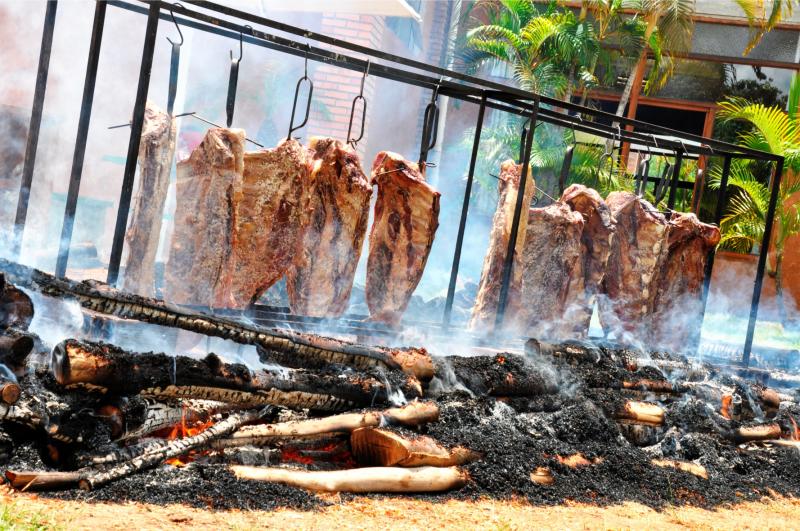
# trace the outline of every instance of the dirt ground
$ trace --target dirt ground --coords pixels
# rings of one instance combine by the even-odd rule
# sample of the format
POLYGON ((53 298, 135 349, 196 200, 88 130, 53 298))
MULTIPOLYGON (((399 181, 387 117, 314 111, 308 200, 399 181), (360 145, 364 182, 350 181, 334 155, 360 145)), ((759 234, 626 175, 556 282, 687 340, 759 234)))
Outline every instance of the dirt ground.
POLYGON ((297 529, 391 529, 395 530, 484 529, 496 530, 539 529, 789 529, 797 527, 800 516, 800 499, 775 498, 723 507, 713 511, 689 507, 672 507, 659 512, 634 502, 604 508, 576 503, 550 507, 534 506, 516 501, 483 500, 478 502, 450 501, 435 503, 400 497, 373 498, 337 503, 338 497, 327 495, 324 500, 334 503, 319 511, 278 510, 273 512, 255 511, 237 511, 215 512, 178 505, 159 506, 134 503, 117 504, 64 501, 40 498, 31 494, 19 494, 3 491, 0 497, 4 512, 34 522, 11 528, 18 529, 115 529, 174 529, 179 528, 232 530, 255 529, 279 529, 283 531, 297 529))

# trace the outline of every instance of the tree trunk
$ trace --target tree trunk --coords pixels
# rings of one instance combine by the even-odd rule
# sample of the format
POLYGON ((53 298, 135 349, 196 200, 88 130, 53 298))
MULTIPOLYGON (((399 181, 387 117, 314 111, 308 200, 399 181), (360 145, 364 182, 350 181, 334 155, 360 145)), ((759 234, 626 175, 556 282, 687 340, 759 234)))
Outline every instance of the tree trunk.
POLYGON ((648 48, 646 46, 642 51, 630 72, 626 82, 626 84, 621 95, 619 103, 615 114, 621 118, 624 114, 633 89, 634 82, 636 78, 636 71, 640 64, 646 57, 648 48))

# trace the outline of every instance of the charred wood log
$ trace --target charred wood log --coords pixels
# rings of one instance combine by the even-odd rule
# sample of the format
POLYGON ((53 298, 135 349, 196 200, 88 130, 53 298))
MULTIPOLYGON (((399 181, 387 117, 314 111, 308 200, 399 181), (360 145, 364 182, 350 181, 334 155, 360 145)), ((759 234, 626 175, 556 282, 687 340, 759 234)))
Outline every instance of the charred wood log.
POLYGON ((147 353, 142 354, 130 353, 109 344, 84 342, 69 339, 54 347, 51 363, 56 381, 63 386, 95 388, 102 392, 119 395, 136 394, 164 397, 209 399, 244 404, 274 404, 293 408, 332 411, 383 403, 388 399, 384 385, 379 381, 354 375, 317 374, 298 370, 285 375, 264 370, 252 372, 243 364, 226 364, 213 353, 201 360, 181 356, 147 353))
POLYGON ((747 426, 742 426, 735 429, 728 433, 728 438, 738 443, 753 441, 761 441, 780 438, 782 431, 780 425, 776 423, 770 423, 747 426))
POLYGON ((27 357, 33 351, 35 344, 36 336, 26 331, 11 327, 0 330, 0 362, 16 373, 24 368, 27 357))
POLYGON ((616 414, 617 418, 633 420, 644 423, 655 425, 663 425, 665 412, 660 406, 651 403, 635 401, 626 401, 616 414))
POLYGON ((14 404, 19 400, 21 393, 21 388, 14 377, 6 367, 0 365, 0 399, 4 403, 10 405, 14 404))
POLYGON ((553 484, 555 480, 549 468, 545 467, 537 467, 534 471, 530 473, 530 477, 531 481, 537 484, 547 486, 553 484))
POLYGON ((276 468, 234 466, 230 468, 238 479, 275 482, 315 491, 364 493, 375 492, 401 492, 406 493, 439 492, 460 488, 468 481, 468 474, 456 467, 441 468, 435 467, 404 468, 386 467, 361 468, 337 471, 311 471, 276 468))
POLYGON ((268 408, 261 411, 254 410, 232 414, 225 419, 218 422, 197 435, 172 441, 167 445, 126 461, 102 470, 90 470, 84 469, 79 484, 80 488, 88 491, 115 480, 157 465, 168 459, 180 456, 194 449, 206 446, 212 441, 229 434, 245 424, 257 420, 272 409, 268 408))
POLYGON ((5 327, 15 327, 23 329, 27 329, 33 319, 34 309, 31 299, 23 292, 15 286, 9 283, 1 270, 0 273, 0 328, 5 327))
POLYGON ((638 379, 640 380, 628 381, 622 381, 622 388, 624 389, 639 390, 656 393, 671 394, 680 394, 686 392, 688 388, 685 384, 676 383, 674 384, 666 380, 638 379))
POLYGON ((228 438, 215 441, 214 448, 221 448, 246 445, 259 445, 269 444, 277 440, 288 438, 304 438, 333 433, 350 432, 359 428, 391 425, 416 426, 436 421, 439 416, 438 406, 432 402, 413 402, 405 406, 378 411, 344 414, 321 418, 286 422, 274 424, 246 426, 238 430, 228 438))
POLYGON ((474 393, 495 396, 533 396, 547 394, 555 394, 558 390, 558 385, 554 380, 554 376, 542 371, 532 364, 528 364, 522 356, 511 354, 498 354, 494 356, 477 356, 469 357, 451 356, 434 359, 437 365, 437 373, 443 377, 451 370, 457 380, 474 393))
POLYGON ((100 313, 170 327, 178 328, 205 335, 224 338, 243 344, 259 345, 265 350, 282 352, 297 356, 306 363, 317 360, 324 364, 336 363, 356 368, 381 367, 403 371, 414 375, 423 383, 433 378, 433 365, 430 357, 424 349, 412 348, 399 349, 355 344, 340 340, 286 330, 268 329, 185 309, 163 301, 122 292, 100 282, 94 281, 77 282, 66 279, 59 279, 41 271, 5 260, 0 258, 0 272, 5 272, 7 277, 22 286, 36 290, 46 295, 77 300, 84 309, 100 313))
POLYGON ((53 490, 75 486, 81 478, 81 473, 77 471, 71 471, 63 472, 55 471, 51 472, 39 471, 22 471, 6 470, 5 477, 11 486, 15 489, 20 491, 37 490, 53 490))
POLYGON ((447 467, 467 464, 478 460, 483 456, 479 453, 460 446, 451 449, 445 448, 433 439, 426 436, 407 436, 384 429, 372 428, 360 428, 352 432, 350 440, 352 454, 361 465, 391 467, 391 466, 410 467, 428 466, 447 467))
POLYGON ((665 426, 633 420, 619 419, 617 423, 621 433, 627 441, 636 446, 641 447, 651 446, 662 440, 665 434, 666 430, 665 426))

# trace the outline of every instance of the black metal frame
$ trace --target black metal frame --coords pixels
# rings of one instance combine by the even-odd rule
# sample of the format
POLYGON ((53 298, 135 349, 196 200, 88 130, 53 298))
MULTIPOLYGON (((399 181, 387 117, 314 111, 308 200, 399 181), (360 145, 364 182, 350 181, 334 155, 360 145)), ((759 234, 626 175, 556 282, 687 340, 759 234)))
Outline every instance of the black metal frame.
MULTIPOLYGON (((618 141, 671 150, 676 153, 668 203, 669 209, 674 208, 682 159, 686 156, 723 156, 725 161, 716 214, 718 224, 722 215, 731 160, 735 157, 775 162, 766 227, 760 251, 743 360, 746 365, 749 361, 772 226, 780 185, 783 157, 623 117, 543 96, 334 38, 208 1, 186 1, 204 11, 189 9, 179 4, 139 0, 144 6, 125 0, 97 0, 82 103, 56 269, 57 276, 65 275, 79 191, 106 7, 110 6, 148 15, 136 100, 134 104, 132 126, 108 272, 108 283, 115 284, 118 275, 130 204, 157 28, 159 19, 289 54, 361 72, 368 68, 372 75, 433 90, 434 94, 456 98, 480 106, 442 326, 446 330, 449 325, 485 109, 489 108, 530 117, 530 131, 534 130, 538 121, 618 141), (281 36, 267 33, 228 19, 228 17, 367 56, 362 59, 281 36), (663 138, 656 140, 655 134, 675 137, 680 140, 663 138), (584 117, 611 122, 590 121, 584 117), (375 63, 376 58, 390 64, 375 63)), ((30 132, 38 132, 47 74, 55 12, 48 4, 30 132)), ((23 234, 27 206, 33 170, 37 136, 31 135, 26 152, 26 165, 14 233, 23 234)), ((521 189, 515 208, 511 237, 504 266, 498 322, 502 322, 524 194, 521 189)), ((523 171, 521 188, 525 186, 534 134, 528 134, 523 145, 523 171)), ((714 255, 709 260, 703 293, 705 303, 714 255)), ((423 139, 423 149, 432 132, 428 126, 423 139)))

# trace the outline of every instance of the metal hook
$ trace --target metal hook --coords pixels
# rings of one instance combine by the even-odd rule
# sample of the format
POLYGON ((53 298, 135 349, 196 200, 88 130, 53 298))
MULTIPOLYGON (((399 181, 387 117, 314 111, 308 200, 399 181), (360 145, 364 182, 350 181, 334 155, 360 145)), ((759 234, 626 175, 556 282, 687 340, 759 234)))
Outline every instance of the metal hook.
POLYGON ((306 43, 306 47, 304 67, 304 76, 299 79, 296 86, 290 120, 289 129, 287 136, 287 140, 290 140, 293 132, 300 129, 305 126, 308 121, 310 114, 310 108, 314 86, 312 81, 308 76, 308 58, 310 51, 310 44, 306 43), (302 122, 298 125, 294 126, 295 113, 301 85, 302 85, 304 81, 308 82, 309 87, 306 106, 305 116, 302 122))
MULTIPOLYGON (((240 30, 240 48, 239 57, 235 61, 237 64, 242 60, 243 56, 243 32, 244 31, 240 30)), ((233 55, 233 51, 229 50, 231 60, 234 61, 233 55)), ((246 24, 245 28, 249 28, 252 33, 252 27, 246 24)))
MULTIPOLYGON (((169 37, 165 38, 174 46, 180 47, 184 42, 184 37, 180 28, 175 18, 174 14, 174 10, 170 7, 170 15, 178 33, 180 37, 180 43, 173 42, 169 37)), ((184 10, 184 6, 179 3, 173 3, 172 7, 177 6, 184 10)))
POLYGON ((366 79, 369 74, 370 64, 370 59, 367 59, 365 70, 361 82, 360 92, 352 101, 350 117, 346 142, 351 145, 355 149, 359 141, 363 138, 365 127, 365 120, 367 109, 367 102, 363 95, 366 79), (360 133, 357 139, 351 138, 351 134, 356 105, 360 99, 363 103, 363 108, 362 112, 360 133))
POLYGON ((427 164, 427 156, 429 151, 435 147, 437 141, 438 129, 439 111, 437 102, 440 86, 443 81, 443 77, 440 77, 439 81, 433 89, 430 103, 425 108, 423 119, 423 130, 422 143, 418 165, 421 170, 427 165, 432 166, 431 164, 427 164))

